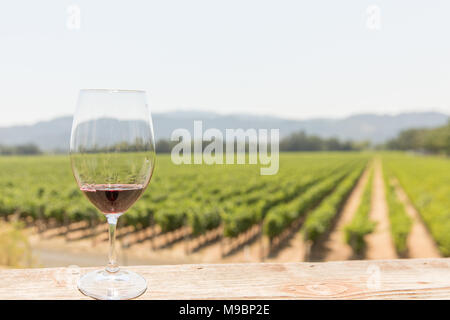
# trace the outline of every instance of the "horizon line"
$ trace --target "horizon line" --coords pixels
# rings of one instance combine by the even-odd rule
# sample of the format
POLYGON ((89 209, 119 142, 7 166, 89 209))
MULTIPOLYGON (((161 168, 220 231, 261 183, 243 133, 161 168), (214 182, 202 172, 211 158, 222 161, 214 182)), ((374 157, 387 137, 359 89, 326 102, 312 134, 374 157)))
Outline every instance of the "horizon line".
MULTIPOLYGON (((152 116, 157 114, 184 113, 202 113, 221 116, 250 116, 258 118, 272 118, 281 120, 300 121, 327 120, 333 120, 337 121, 352 117, 365 115, 380 116, 388 116, 393 117, 406 114, 429 113, 438 113, 450 117, 450 111, 446 111, 434 108, 426 109, 420 109, 397 112, 380 112, 372 111, 352 113, 342 116, 315 116, 303 118, 299 118, 287 116, 280 116, 269 114, 259 114, 255 115, 250 112, 221 112, 197 109, 193 108, 194 109, 175 109, 171 111, 152 112, 152 116)), ((73 117, 73 114, 61 114, 63 115, 58 115, 45 119, 21 123, 15 123, 7 125, 0 125, 0 129, 5 129, 15 127, 33 126, 40 123, 47 122, 62 118, 73 117)))

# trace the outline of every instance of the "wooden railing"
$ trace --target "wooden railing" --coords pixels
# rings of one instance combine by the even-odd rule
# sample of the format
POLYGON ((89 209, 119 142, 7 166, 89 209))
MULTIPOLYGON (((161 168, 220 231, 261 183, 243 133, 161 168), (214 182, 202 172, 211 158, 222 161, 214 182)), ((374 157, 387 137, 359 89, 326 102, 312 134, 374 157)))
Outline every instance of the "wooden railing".
MULTIPOLYGON (((137 299, 450 299, 450 259, 432 259, 374 260, 310 263, 266 263, 146 266, 126 267, 142 274, 148 281, 148 290, 137 299)), ((77 290, 76 283, 79 276, 95 268, 63 268, 31 269, 0 269, 0 299, 89 299, 77 290)))

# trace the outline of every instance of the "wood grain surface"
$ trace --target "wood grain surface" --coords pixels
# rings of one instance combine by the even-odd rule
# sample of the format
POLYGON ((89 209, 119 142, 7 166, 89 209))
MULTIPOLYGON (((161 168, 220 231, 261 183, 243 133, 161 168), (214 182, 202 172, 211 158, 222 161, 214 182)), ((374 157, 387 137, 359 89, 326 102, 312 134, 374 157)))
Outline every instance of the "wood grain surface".
MULTIPOLYGON (((450 258, 428 259, 378 260, 307 263, 265 263, 147 266, 127 267, 127 269, 138 272, 148 280, 148 290, 137 299, 450 299, 450 258)), ((67 268, 23 269, 0 269, 0 299, 90 299, 78 291, 76 285, 79 276, 96 268, 86 268, 71 267, 67 268)))

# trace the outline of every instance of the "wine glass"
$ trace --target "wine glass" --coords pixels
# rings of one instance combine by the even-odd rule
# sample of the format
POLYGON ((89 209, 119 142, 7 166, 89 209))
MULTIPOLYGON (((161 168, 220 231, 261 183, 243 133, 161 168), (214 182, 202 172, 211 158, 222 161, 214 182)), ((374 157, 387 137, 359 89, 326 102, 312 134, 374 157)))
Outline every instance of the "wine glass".
POLYGON ((109 227, 109 262, 104 270, 99 270, 87 273, 78 280, 78 289, 86 295, 99 299, 130 299, 141 295, 147 288, 146 280, 138 274, 127 270, 120 269, 118 265, 115 250, 115 238, 117 221, 140 197, 148 185, 153 173, 155 162, 155 151, 153 129, 150 111, 147 104, 145 91, 133 90, 86 89, 80 91, 76 110, 73 121, 70 145, 70 155, 73 173, 80 189, 91 203, 106 216, 109 227))

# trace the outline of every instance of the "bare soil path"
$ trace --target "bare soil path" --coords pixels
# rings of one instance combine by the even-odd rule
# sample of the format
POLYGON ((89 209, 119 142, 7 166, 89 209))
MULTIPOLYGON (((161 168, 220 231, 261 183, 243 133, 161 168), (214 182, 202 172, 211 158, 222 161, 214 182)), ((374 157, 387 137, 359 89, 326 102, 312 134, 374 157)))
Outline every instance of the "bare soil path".
POLYGON ((368 259, 395 259, 397 256, 392 240, 390 230, 390 225, 388 213, 388 209, 386 200, 381 161, 376 158, 374 165, 374 183, 372 192, 371 205, 370 219, 376 222, 377 224, 374 232, 366 236, 367 248, 365 258, 368 259))
POLYGON ((348 260, 354 258, 352 248, 345 242, 344 235, 344 229, 347 224, 349 224, 360 204, 363 192, 367 184, 370 172, 373 166, 370 163, 360 178, 356 186, 347 200, 339 216, 334 228, 323 245, 322 260, 327 261, 335 261, 348 260))
POLYGON ((287 239, 285 243, 284 243, 277 249, 276 254, 270 256, 265 259, 266 262, 300 262, 305 261, 305 258, 308 248, 303 238, 303 234, 302 234, 296 230, 295 235, 287 239))
MULTIPOLYGON (((189 254, 186 253, 186 242, 182 239, 166 246, 162 245, 167 240, 165 235, 158 235, 153 244, 157 249, 153 249, 150 239, 146 239, 147 232, 139 232, 135 233, 129 233, 118 239, 117 249, 119 264, 124 265, 144 265, 167 264, 196 263, 221 263, 244 262, 259 262, 261 256, 259 239, 250 242, 233 254, 222 258, 220 240, 214 241, 189 254)), ((99 225, 96 245, 93 244, 93 238, 81 236, 84 230, 71 232, 69 242, 64 235, 59 235, 54 230, 38 234, 33 228, 27 229, 33 254, 37 261, 35 267, 65 267, 69 265, 77 265, 85 267, 102 265, 106 263, 108 246, 107 233, 103 226, 99 225)))
POLYGON ((262 245, 261 241, 263 241, 266 239, 261 239, 260 236, 253 237, 239 248, 239 249, 232 252, 232 253, 222 257, 222 246, 227 246, 221 241, 228 241, 225 239, 221 239, 209 245, 205 246, 196 252, 192 254, 193 257, 204 262, 216 263, 214 262, 227 263, 252 262, 262 262, 261 245, 266 246, 265 241, 262 245))
POLYGON ((396 194, 399 200, 404 204, 406 212, 411 218, 413 223, 407 240, 408 256, 410 258, 436 258, 441 257, 439 250, 430 233, 424 223, 419 213, 412 204, 402 187, 400 185, 397 179, 393 180, 395 186, 396 194))
MULTIPOLYGON (((48 236, 46 232, 39 234, 34 231, 33 228, 27 229, 29 237, 32 253, 36 261, 35 267, 65 267, 69 265, 78 265, 83 267, 104 265, 107 259, 108 243, 106 230, 101 230, 106 223, 104 223, 98 227, 100 233, 94 246, 93 237, 85 237, 77 235, 78 231, 73 231, 68 240, 64 235, 56 235, 48 236)), ((190 257, 185 255, 183 249, 177 250, 173 250, 169 247, 161 250, 152 250, 150 240, 140 242, 141 233, 132 233, 123 238, 117 239, 117 252, 120 265, 144 265, 165 264, 196 263, 196 261, 190 257), (128 246, 129 243, 134 245, 128 246)))

